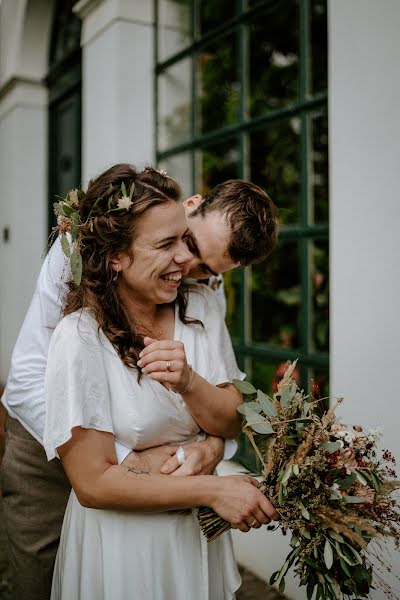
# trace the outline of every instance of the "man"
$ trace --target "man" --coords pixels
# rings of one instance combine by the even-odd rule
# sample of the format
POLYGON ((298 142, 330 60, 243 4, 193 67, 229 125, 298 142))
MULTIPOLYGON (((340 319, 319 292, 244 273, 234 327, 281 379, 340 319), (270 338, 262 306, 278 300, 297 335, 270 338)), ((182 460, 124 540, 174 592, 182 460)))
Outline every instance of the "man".
MULTIPOLYGON (((65 507, 68 499, 70 487, 60 462, 56 461, 47 462, 42 445, 45 418, 44 379, 48 350, 52 333, 61 317, 67 291, 66 281, 70 278, 67 263, 58 240, 52 247, 39 275, 37 287, 16 344, 7 385, 2 400, 8 412, 6 453, 3 458, 1 488, 3 493, 5 518, 10 540, 10 558, 14 574, 15 595, 18 600, 44 600, 50 596, 52 571, 65 507)), ((238 180, 230 180, 214 188, 204 199, 198 194, 184 201, 185 212, 190 232, 189 247, 193 254, 189 276, 200 279, 207 279, 239 265, 246 265, 264 259, 276 244, 277 232, 276 208, 265 192, 251 183, 238 180)), ((184 453, 175 447, 163 447, 137 453, 116 442, 117 461, 139 470, 157 469, 166 474, 187 475, 212 472, 222 457, 223 443, 220 439, 209 436, 206 441, 185 445, 184 453)))

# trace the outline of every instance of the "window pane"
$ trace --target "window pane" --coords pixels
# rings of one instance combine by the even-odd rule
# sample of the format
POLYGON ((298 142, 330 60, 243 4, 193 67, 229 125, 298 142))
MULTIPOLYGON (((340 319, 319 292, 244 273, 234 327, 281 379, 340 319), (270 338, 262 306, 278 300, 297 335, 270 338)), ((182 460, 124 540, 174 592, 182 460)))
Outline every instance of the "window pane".
POLYGON ((296 223, 299 219, 298 207, 299 185, 299 147, 300 121, 297 117, 291 119, 272 124, 269 128, 252 133, 250 137, 250 154, 251 180, 265 189, 279 209, 279 217, 282 224, 296 223))
POLYGON ((311 77, 312 93, 323 92, 327 90, 327 4, 326 0, 311 0, 311 77))
POLYGON ((225 23, 229 19, 235 16, 235 1, 231 0, 200 0, 199 15, 200 19, 199 26, 199 35, 205 35, 211 30, 225 23))
POLYGON ((312 149, 311 164, 312 170, 310 175, 311 181, 311 190, 312 196, 310 210, 310 214, 314 213, 314 222, 319 223, 328 223, 329 219, 329 181, 328 158, 328 120, 325 111, 313 116, 311 121, 312 141, 312 149))
POLYGON ((158 91, 158 108, 159 112, 158 117, 158 145, 160 150, 188 141, 191 135, 191 59, 185 59, 172 66, 160 75, 158 80, 159 84, 158 91))
POLYGON ((265 393, 271 396, 276 391, 278 382, 281 378, 286 366, 285 362, 274 361, 266 358, 254 357, 250 359, 250 369, 247 378, 257 389, 261 389, 265 393), (285 368, 281 368, 283 364, 285 368))
POLYGON ((191 43, 191 0, 158 0, 158 21, 157 25, 158 43, 158 61, 160 62, 178 52, 191 43))
POLYGON ((227 309, 226 316, 226 321, 230 334, 232 338, 239 338, 241 334, 241 308, 240 291, 242 283, 242 272, 239 268, 224 273, 224 285, 227 309))
POLYGON ((177 180, 181 186, 183 191, 183 198, 186 198, 192 195, 192 165, 191 152, 187 152, 175 155, 161 161, 159 167, 167 172, 169 176, 177 180))
POLYGON ((197 80, 198 118, 197 131, 205 132, 234 123, 238 120, 238 113, 240 84, 238 80, 236 67, 237 39, 236 33, 219 39, 202 50, 197 57, 197 80))
POLYGON ((230 140, 225 142, 207 147, 197 152, 197 180, 196 191, 203 195, 217 184, 229 179, 238 178, 239 158, 239 150, 236 140, 230 140))
POLYGON ((328 240, 325 240, 312 243, 312 271, 311 275, 312 279, 312 342, 313 350, 325 352, 329 352, 329 255, 328 240))
POLYGON ((258 116, 272 109, 276 109, 294 102, 297 98, 298 84, 298 12, 295 0, 285 0, 273 5, 264 12, 258 15, 255 22, 249 25, 249 75, 250 79, 249 88, 248 108, 251 116, 258 116))
POLYGON ((283 348, 293 349, 299 347, 299 316, 301 300, 299 258, 298 243, 284 240, 280 242, 278 246, 266 261, 252 267, 251 280, 251 328, 253 341, 283 348))

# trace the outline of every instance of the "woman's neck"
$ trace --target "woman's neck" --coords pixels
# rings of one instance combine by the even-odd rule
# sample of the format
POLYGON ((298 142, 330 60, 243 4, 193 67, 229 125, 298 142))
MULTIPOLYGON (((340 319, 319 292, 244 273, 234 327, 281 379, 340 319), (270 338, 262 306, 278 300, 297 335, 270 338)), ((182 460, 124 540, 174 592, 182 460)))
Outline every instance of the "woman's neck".
POLYGON ((156 304, 142 303, 133 298, 122 298, 124 306, 131 324, 135 330, 142 334, 159 339, 172 339, 174 327, 174 303, 166 304, 156 304))

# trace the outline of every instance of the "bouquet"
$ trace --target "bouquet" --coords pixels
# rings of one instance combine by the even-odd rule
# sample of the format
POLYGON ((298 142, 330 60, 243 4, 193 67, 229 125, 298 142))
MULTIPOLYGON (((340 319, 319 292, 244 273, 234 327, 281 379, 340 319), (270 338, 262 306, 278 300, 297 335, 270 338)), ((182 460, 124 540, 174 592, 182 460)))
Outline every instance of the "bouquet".
MULTIPOLYGON (((386 449, 380 458, 377 446, 382 432, 377 430, 364 431, 361 426, 343 425, 334 412, 343 399, 337 398, 334 406, 325 411, 322 400, 304 394, 293 379, 294 363, 288 365, 272 399, 247 382, 233 381, 244 394, 246 402, 237 408, 244 417, 244 429, 262 466, 263 481, 258 485, 276 507, 281 516, 279 524, 267 527, 271 529, 280 528, 284 534, 291 532, 290 551, 282 567, 271 576, 270 583, 278 586, 280 592, 284 591, 286 573, 292 566, 300 581, 300 585, 307 586, 307 598, 317 600, 366 597, 372 587, 378 586, 391 598, 397 597, 383 580, 382 569, 390 570, 390 565, 385 564, 377 544, 368 546, 372 539, 393 538, 397 549, 400 544, 400 504, 394 493, 400 486, 400 482, 395 479, 394 458, 386 449)), ((201 507, 198 515, 202 531, 211 542, 231 526, 209 508, 201 507)))

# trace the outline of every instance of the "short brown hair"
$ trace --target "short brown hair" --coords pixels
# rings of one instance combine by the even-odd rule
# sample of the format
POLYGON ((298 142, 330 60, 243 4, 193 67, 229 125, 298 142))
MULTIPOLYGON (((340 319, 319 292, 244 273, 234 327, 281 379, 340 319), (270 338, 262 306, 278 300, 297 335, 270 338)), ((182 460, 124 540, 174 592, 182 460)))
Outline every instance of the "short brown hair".
POLYGON ((232 260, 244 266, 260 262, 267 257, 276 245, 278 234, 278 228, 277 209, 269 196, 262 188, 248 181, 233 179, 224 182, 214 187, 204 198, 203 202, 191 213, 189 218, 200 215, 204 217, 208 213, 216 211, 224 214, 231 231, 227 251, 232 260))

